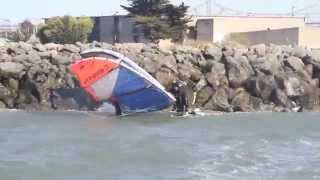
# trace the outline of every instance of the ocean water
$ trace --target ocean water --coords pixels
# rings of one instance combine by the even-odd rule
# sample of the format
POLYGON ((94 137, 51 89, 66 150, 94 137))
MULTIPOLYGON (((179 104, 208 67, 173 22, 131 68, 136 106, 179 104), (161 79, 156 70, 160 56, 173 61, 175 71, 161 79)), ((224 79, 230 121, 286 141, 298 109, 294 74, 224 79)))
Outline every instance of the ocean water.
POLYGON ((166 113, 144 114, 119 118, 100 113, 62 112, 43 113, 11 111, 2 111, 0 115, 0 180, 7 180, 166 180, 231 180, 235 179, 246 180, 303 180, 320 179, 320 113, 280 114, 266 113, 213 115, 183 118, 173 117, 166 113))

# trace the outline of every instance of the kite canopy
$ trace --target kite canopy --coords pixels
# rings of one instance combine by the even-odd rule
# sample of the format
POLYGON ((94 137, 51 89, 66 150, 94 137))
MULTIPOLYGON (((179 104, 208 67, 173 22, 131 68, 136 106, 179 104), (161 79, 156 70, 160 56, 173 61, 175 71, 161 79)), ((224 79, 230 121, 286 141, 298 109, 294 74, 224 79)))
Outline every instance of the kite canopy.
POLYGON ((95 49, 85 51, 81 54, 83 59, 80 60, 71 65, 71 69, 79 81, 82 88, 83 88, 98 102, 108 101, 112 103, 116 103, 119 105, 122 112, 127 114, 139 112, 146 112, 162 110, 171 106, 175 102, 175 98, 169 93, 165 89, 160 83, 144 70, 131 60, 121 54, 110 50, 95 49))

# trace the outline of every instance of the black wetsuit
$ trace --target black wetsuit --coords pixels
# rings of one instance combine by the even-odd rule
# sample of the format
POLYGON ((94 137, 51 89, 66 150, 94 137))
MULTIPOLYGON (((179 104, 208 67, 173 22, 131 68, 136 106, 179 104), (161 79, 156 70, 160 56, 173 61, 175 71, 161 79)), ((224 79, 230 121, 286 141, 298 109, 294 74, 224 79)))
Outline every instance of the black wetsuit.
MULTIPOLYGON (((177 98, 178 100, 179 88, 178 84, 174 83, 176 84, 173 84, 171 89, 170 90, 170 94, 171 92, 174 96, 176 100, 177 98)), ((172 111, 176 111, 177 109, 177 104, 176 102, 173 106, 173 107, 172 111)))
POLYGON ((176 104, 177 108, 177 112, 180 113, 184 113, 188 112, 188 102, 187 91, 185 87, 180 87, 178 93, 176 104))
POLYGON ((177 112, 178 113, 184 113, 188 112, 188 99, 186 87, 182 86, 179 87, 178 84, 174 84, 170 91, 174 96, 176 98, 176 102, 173 108, 173 110, 177 112))

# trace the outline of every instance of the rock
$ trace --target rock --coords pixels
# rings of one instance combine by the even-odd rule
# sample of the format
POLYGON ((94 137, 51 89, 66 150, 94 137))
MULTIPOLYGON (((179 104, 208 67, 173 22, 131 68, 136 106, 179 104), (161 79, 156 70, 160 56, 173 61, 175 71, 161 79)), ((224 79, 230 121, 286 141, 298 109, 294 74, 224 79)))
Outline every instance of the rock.
POLYGON ((252 108, 256 111, 264 111, 263 107, 263 103, 262 99, 258 98, 259 97, 250 96, 250 104, 252 108))
POLYGON ((230 47, 226 46, 222 48, 222 50, 223 56, 227 57, 235 55, 234 54, 234 50, 230 47))
POLYGON ((281 65, 278 59, 275 55, 269 54, 265 57, 257 58, 255 59, 251 59, 250 62, 255 72, 257 73, 261 72, 267 75, 273 75, 278 73, 281 67, 281 65))
POLYGON ((0 62, 8 62, 12 61, 12 56, 9 56, 11 55, 4 53, 6 54, 1 54, 0 52, 0 62))
POLYGON ((58 55, 54 56, 53 55, 51 62, 52 64, 56 65, 60 65, 60 64, 64 65, 68 65, 72 63, 74 61, 69 57, 58 55))
POLYGON ((29 55, 23 54, 24 55, 20 55, 13 57, 13 61, 16 62, 18 62, 22 64, 26 65, 30 63, 32 63, 29 65, 33 65, 39 63, 40 63, 41 59, 39 55, 37 54, 39 53, 33 53, 31 51, 29 55))
POLYGON ((258 56, 261 57, 265 56, 266 54, 266 45, 264 44, 260 44, 252 46, 251 45, 251 49, 253 49, 258 56))
POLYGON ((51 50, 58 51, 62 50, 64 46, 59 44, 51 43, 47 43, 49 44, 45 44, 44 47, 49 51, 53 51, 51 50))
POLYGON ((249 78, 246 84, 247 89, 253 96, 260 97, 265 101, 263 102, 268 102, 272 93, 277 87, 277 86, 276 82, 273 76, 269 75, 261 75, 263 76, 253 77, 249 78))
POLYGON ((9 43, 7 50, 7 53, 10 55, 15 55, 26 54, 26 51, 21 48, 20 48, 18 43, 9 43))
POLYGON ((203 53, 204 57, 207 59, 212 59, 216 61, 220 61, 222 57, 223 53, 222 54, 222 49, 218 47, 208 47, 210 48, 206 48, 203 53))
POLYGON ((284 83, 284 85, 286 93, 289 97, 292 97, 303 96, 305 92, 304 86, 303 88, 301 81, 296 77, 287 77, 284 83))
POLYGON ((62 49, 62 51, 66 51, 72 53, 79 53, 80 52, 80 48, 75 45, 71 44, 65 44, 62 49))
POLYGON ((143 68, 149 73, 151 74, 155 74, 158 70, 160 68, 160 64, 155 62, 148 58, 145 58, 139 65, 143 68))
POLYGON ((13 105, 13 98, 10 96, 12 95, 10 90, 2 84, 0 82, 0 101, 4 102, 7 106, 12 107, 13 105))
POLYGON ((215 89, 222 86, 224 87, 228 87, 229 85, 228 78, 227 80, 225 68, 223 64, 215 62, 213 62, 213 66, 211 72, 206 74, 206 78, 210 85, 215 89))
POLYGON ((288 58, 285 62, 286 65, 291 68, 295 71, 299 71, 303 70, 305 65, 304 65, 303 61, 299 58, 291 56, 291 57, 288 58))
POLYGON ((5 109, 6 107, 6 106, 1 100, 0 102, 0 109, 5 109))
POLYGON ((197 96, 196 103, 202 106, 204 106, 207 102, 208 104, 208 102, 212 96, 214 92, 214 90, 210 87, 206 86, 208 87, 206 87, 199 91, 197 96))
POLYGON ((1 63, 0 64, 0 75, 9 76, 20 77, 24 72, 23 73, 24 67, 24 66, 19 63, 11 62, 3 62, 1 63))
POLYGON ((201 90, 208 85, 207 81, 205 77, 202 77, 200 81, 196 84, 196 89, 194 90, 199 91, 201 90))
POLYGON ((178 68, 179 76, 183 79, 191 79, 193 81, 199 81, 202 77, 202 72, 198 69, 192 65, 190 64, 178 64, 178 68))
MULTIPOLYGON (((285 92, 279 89, 275 89, 277 90, 274 90, 271 96, 272 103, 273 101, 277 106, 288 107, 289 105, 289 100, 285 92)), ((291 108, 290 106, 289 108, 291 108)))
POLYGON ((39 52, 46 52, 47 49, 46 48, 43 44, 39 43, 38 43, 34 45, 33 48, 35 50, 39 52))
POLYGON ((31 51, 33 49, 32 45, 24 42, 21 42, 20 40, 19 44, 19 48, 20 48, 26 52, 31 51))
POLYGON ((171 69, 173 72, 178 73, 178 67, 175 59, 174 56, 170 55, 166 55, 168 56, 160 56, 160 58, 158 60, 159 63, 161 63, 161 67, 163 67, 171 69))
POLYGON ((41 59, 50 59, 52 56, 51 52, 45 51, 47 52, 39 52, 38 55, 39 55, 41 59))
POLYGON ((19 87, 19 81, 15 79, 11 78, 9 79, 9 83, 8 83, 10 88, 15 91, 18 91, 19 87))
POLYGON ((205 106, 205 108, 207 108, 211 110, 221 111, 228 112, 232 112, 233 110, 231 105, 229 104, 228 99, 228 95, 227 90, 223 88, 219 88, 214 94, 211 99, 205 106))
POLYGON ((293 47, 292 54, 292 55, 298 58, 300 58, 300 59, 305 57, 306 55, 307 57, 307 52, 306 48, 300 47, 295 47, 294 49, 293 47))
POLYGON ((164 87, 168 88, 176 78, 175 74, 169 69, 165 68, 160 68, 156 73, 155 78, 156 76, 156 78, 164 87))
POLYGON ((233 107, 234 111, 249 112, 253 111, 253 109, 250 105, 250 94, 246 92, 243 88, 240 88, 236 90, 235 95, 232 100, 231 103, 231 104, 233 107))
POLYGON ((254 72, 252 68, 247 59, 243 56, 241 58, 237 59, 235 59, 231 57, 227 57, 226 59, 227 75, 231 87, 236 88, 241 87, 246 81, 250 76, 254 74, 254 72))

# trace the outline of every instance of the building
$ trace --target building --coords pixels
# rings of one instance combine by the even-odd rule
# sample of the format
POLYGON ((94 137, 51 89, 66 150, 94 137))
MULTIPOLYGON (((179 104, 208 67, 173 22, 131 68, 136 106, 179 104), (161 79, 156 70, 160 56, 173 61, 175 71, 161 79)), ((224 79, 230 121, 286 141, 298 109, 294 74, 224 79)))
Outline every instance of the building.
POLYGON ((134 19, 128 16, 122 15, 118 16, 118 15, 114 16, 104 16, 92 17, 95 23, 92 34, 91 33, 90 39, 91 41, 95 41, 111 43, 113 44, 116 43, 142 43, 147 41, 144 37, 144 35, 141 29, 136 27, 135 24, 134 19))
POLYGON ((216 42, 224 40, 229 40, 236 41, 243 44, 250 45, 262 43, 270 44, 287 45, 307 46, 311 48, 320 48, 320 27, 313 25, 312 26, 305 23, 305 17, 273 17, 239 16, 215 16, 213 17, 198 17, 196 21, 197 41, 216 42))
POLYGON ((304 18, 298 17, 266 17, 244 16, 217 16, 213 17, 198 17, 196 25, 197 29, 197 40, 201 41, 205 41, 218 42, 222 40, 231 33, 235 33, 257 31, 270 30, 286 28, 302 27, 305 25, 304 18))

